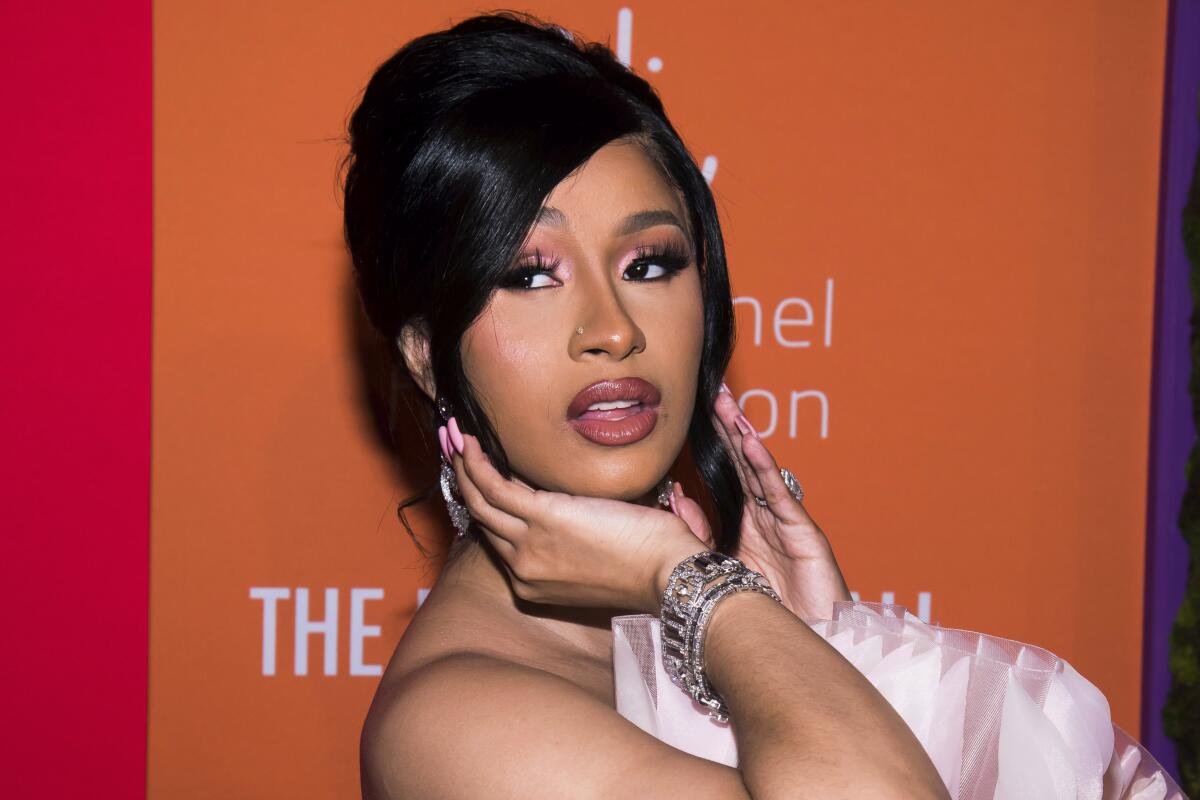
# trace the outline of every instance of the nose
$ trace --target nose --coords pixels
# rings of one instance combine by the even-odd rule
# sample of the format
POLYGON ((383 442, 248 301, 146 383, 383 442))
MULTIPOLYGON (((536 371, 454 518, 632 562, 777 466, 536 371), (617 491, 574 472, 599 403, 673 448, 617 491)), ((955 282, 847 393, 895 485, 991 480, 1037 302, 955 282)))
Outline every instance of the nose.
POLYGON ((578 321, 570 331, 571 341, 570 352, 573 359, 582 360, 591 355, 606 354, 616 360, 621 360, 631 355, 645 350, 646 342, 644 333, 623 305, 616 289, 609 281, 601 279, 593 282, 584 293, 580 310, 576 317, 578 321))

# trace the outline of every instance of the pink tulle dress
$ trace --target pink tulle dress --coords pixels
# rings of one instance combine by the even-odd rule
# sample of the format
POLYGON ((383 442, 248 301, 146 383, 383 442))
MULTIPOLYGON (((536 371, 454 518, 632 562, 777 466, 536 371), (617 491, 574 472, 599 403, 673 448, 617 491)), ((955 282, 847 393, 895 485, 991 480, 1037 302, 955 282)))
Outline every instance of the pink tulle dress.
MULTIPOLYGON (((836 603, 832 619, 807 623, 868 678, 908 724, 929 755, 954 799, 964 800, 1187 800, 1171 777, 1143 747, 1112 722, 1108 702, 1100 691, 1065 661, 1042 648, 984 634, 926 624, 899 605, 848 601, 836 603)), ((721 724, 709 719, 704 708, 671 682, 662 665, 659 618, 646 614, 612 617, 614 671, 617 711, 647 733, 685 752, 736 768, 738 760, 735 736, 736 719, 721 724)))

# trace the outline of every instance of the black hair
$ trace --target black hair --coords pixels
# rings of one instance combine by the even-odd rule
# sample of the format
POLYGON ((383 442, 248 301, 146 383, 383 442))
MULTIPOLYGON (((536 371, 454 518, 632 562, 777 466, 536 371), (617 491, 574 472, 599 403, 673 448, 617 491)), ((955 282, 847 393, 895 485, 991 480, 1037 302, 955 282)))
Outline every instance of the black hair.
MULTIPOLYGON (((684 199, 704 297, 704 335, 695 407, 687 436, 692 458, 717 517, 715 548, 729 553, 736 547, 744 499, 736 470, 708 416, 733 350, 735 329, 724 247, 714 196, 649 83, 619 62, 605 44, 590 42, 524 12, 504 10, 477 16, 409 41, 375 71, 349 121, 344 183, 344 233, 363 310, 371 325, 388 344, 400 374, 408 374, 395 341, 408 322, 423 326, 430 342, 430 368, 439 393, 448 400, 461 428, 475 435, 501 475, 512 477, 508 460, 464 373, 460 353, 460 339, 482 311, 532 229, 537 214, 549 193, 603 146, 617 139, 637 141, 684 199)), ((435 493, 436 485, 402 503, 398 514, 411 534, 403 508, 435 493)), ((442 423, 432 402, 427 403, 431 429, 442 423)), ((463 541, 480 535, 472 528, 463 541)))

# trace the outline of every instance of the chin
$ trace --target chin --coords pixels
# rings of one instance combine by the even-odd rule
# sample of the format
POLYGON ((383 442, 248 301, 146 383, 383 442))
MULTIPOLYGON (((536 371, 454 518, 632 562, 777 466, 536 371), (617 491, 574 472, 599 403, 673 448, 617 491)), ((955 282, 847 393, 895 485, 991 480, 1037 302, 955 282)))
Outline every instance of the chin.
POLYGON ((657 480, 651 480, 648 484, 646 480, 635 481, 606 482, 584 479, 561 481, 551 485, 542 485, 546 489, 574 495, 585 496, 633 502, 640 500, 648 494, 657 491, 657 480))
POLYGON ((636 486, 630 486, 622 487, 598 496, 629 502, 637 502, 649 494, 653 493, 657 494, 657 481, 653 481, 648 485, 641 483, 636 486))
POLYGON ((629 464, 614 474, 606 474, 601 467, 583 462, 568 475, 558 474, 544 476, 544 480, 539 480, 534 476, 527 480, 531 485, 547 490, 577 495, 635 502, 640 500, 650 493, 656 493, 664 471, 650 469, 629 469, 629 464))
POLYGON ((605 447, 589 444, 571 432, 577 446, 556 446, 545 445, 516 447, 509 450, 510 465, 518 477, 536 488, 576 495, 636 502, 651 494, 657 495, 659 483, 671 468, 683 445, 686 432, 677 432, 679 443, 673 446, 669 441, 673 436, 651 436, 647 441, 626 447, 605 447), (546 457, 553 452, 555 457, 546 457))
POLYGON ((650 466, 634 469, 627 461, 621 469, 607 475, 601 470, 593 470, 588 478, 582 476, 571 482, 578 485, 572 493, 632 502, 640 500, 648 494, 657 492, 657 486, 667 468, 657 469, 650 466))

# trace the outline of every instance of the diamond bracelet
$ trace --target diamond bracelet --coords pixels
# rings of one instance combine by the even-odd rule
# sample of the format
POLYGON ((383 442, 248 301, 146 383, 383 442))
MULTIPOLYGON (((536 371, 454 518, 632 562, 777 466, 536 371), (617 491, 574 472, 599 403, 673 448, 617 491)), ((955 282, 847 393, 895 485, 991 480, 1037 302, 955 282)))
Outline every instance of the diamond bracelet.
POLYGON ((663 665, 670 680, 707 708, 709 717, 719 722, 729 721, 728 707, 709 684, 704 674, 704 654, 705 634, 709 620, 718 601, 731 593, 743 591, 759 591, 781 603, 780 597, 766 581, 763 575, 748 568, 737 559, 715 551, 704 551, 685 558, 672 571, 662 598, 661 631, 663 665))

